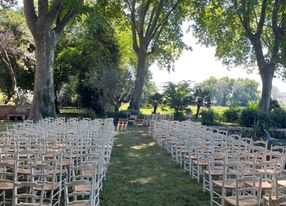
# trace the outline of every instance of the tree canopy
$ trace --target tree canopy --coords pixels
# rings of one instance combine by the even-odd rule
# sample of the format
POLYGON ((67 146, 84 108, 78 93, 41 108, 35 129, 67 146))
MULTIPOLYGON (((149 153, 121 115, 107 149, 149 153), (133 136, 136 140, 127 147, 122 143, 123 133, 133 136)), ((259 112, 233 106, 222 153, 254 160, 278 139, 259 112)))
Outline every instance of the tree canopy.
POLYGON ((261 110, 267 111, 269 108, 272 84, 272 80, 274 75, 281 66, 282 58, 283 53, 281 49, 283 40, 285 38, 286 18, 285 1, 281 0, 277 0, 273 1, 265 0, 260 1, 256 0, 215 0, 211 1, 205 0, 192 0, 191 15, 193 22, 192 26, 195 35, 200 41, 203 44, 216 47, 216 56, 229 66, 242 66, 254 69, 257 66, 263 83, 261 101, 260 100, 261 110))

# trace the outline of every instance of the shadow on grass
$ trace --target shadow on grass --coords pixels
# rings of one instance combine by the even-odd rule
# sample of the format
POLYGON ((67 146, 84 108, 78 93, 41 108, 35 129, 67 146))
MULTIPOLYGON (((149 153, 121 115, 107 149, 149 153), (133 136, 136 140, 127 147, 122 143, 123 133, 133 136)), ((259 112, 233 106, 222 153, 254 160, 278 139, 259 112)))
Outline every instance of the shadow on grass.
POLYGON ((165 206, 200 206, 209 205, 209 195, 203 193, 202 186, 197 184, 180 168, 172 161, 170 156, 156 144, 152 138, 148 136, 146 128, 132 128, 123 133, 119 133, 116 137, 112 154, 111 163, 108 170, 107 179, 104 184, 103 191, 101 195, 101 205, 106 206, 165 206))

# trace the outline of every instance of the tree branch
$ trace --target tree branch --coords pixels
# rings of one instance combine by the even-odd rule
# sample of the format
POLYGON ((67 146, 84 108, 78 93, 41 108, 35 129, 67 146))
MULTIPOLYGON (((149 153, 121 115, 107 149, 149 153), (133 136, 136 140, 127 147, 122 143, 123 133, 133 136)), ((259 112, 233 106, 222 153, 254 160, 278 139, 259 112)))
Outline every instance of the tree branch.
POLYGON ((157 7, 153 7, 150 17, 148 25, 146 31, 146 33, 148 33, 152 25, 153 20, 155 13, 155 8, 157 7))
POLYGON ((261 11, 261 13, 258 26, 257 31, 255 35, 261 36, 263 29, 263 25, 264 27, 266 13, 267 5, 267 0, 263 0, 261 11))
MULTIPOLYGON (((49 23, 50 23, 50 26, 53 22, 53 21, 55 18, 60 19, 60 18, 59 14, 61 9, 62 9, 63 3, 63 1, 59 0, 55 0, 52 5, 51 8, 47 14, 46 17, 47 18, 49 23)), ((57 24, 59 23, 58 21, 57 24)))
POLYGON ((272 51, 271 62, 272 63, 276 64, 276 61, 277 63, 279 56, 278 58, 279 49, 282 38, 282 33, 281 29, 278 25, 278 13, 280 5, 280 0, 275 0, 274 7, 272 14, 272 28, 274 35, 274 43, 272 51))
POLYGON ((144 27, 146 14, 150 5, 151 1, 149 0, 147 0, 146 4, 144 6, 144 0, 142 0, 142 6, 140 14, 139 32, 139 35, 142 39, 144 36, 144 27))
POLYGON ((135 14, 135 0, 132 0, 132 6, 127 0, 127 3, 129 7, 131 14, 131 22, 132 36, 133 44, 133 48, 136 53, 138 53, 139 49, 138 43, 137 40, 136 23, 135 14))
POLYGON ((76 13, 72 11, 68 11, 64 17, 63 17, 61 21, 60 20, 54 29, 55 32, 59 35, 67 24, 73 19, 75 18, 76 14, 76 13))
POLYGON ((158 5, 156 10, 154 12, 154 16, 155 14, 153 21, 150 20, 151 26, 150 24, 149 30, 146 31, 146 35, 145 36, 147 40, 147 42, 151 42, 147 39, 150 39, 155 29, 160 16, 162 11, 163 5, 164 0, 160 0, 159 5, 158 5))
POLYGON ((151 36, 150 39, 147 39, 148 44, 156 34, 158 30, 162 30, 165 26, 166 25, 169 18, 171 14, 178 6, 181 2, 181 0, 177 0, 177 1, 171 9, 163 19, 160 23, 158 23, 151 36))
MULTIPOLYGON (((240 20, 241 24, 243 27, 248 37, 252 37, 253 36, 252 32, 250 28, 249 18, 247 18, 247 17, 244 13, 245 13, 245 9, 244 7, 244 11, 243 12, 239 12, 242 11, 238 8, 238 4, 237 0, 234 0, 235 9, 237 10, 237 14, 240 20), (242 17, 240 14, 240 13, 243 13, 242 17)), ((243 6, 245 7, 244 3, 243 3, 242 7, 243 6)))
POLYGON ((38 18, 35 11, 34 0, 24 0, 24 12, 27 24, 30 30, 33 34, 34 35, 36 31, 36 23, 38 20, 38 18))
POLYGON ((38 0, 38 12, 39 18, 45 17, 48 12, 49 6, 48 0, 38 0))
POLYGON ((278 30, 280 30, 278 24, 278 13, 280 0, 275 0, 274 7, 272 14, 272 28, 273 32, 275 35, 279 34, 280 31, 278 30))

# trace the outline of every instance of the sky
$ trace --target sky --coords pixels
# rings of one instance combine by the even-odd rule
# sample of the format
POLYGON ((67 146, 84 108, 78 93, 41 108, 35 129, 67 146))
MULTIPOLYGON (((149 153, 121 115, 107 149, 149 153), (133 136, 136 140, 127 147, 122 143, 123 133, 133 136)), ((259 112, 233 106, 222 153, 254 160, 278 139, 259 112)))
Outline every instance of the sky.
MULTIPOLYGON (((247 73, 245 69, 241 68, 233 68, 229 69, 218 60, 216 59, 215 54, 215 48, 207 48, 204 46, 195 43, 198 41, 193 37, 191 33, 185 33, 184 38, 184 42, 192 46, 192 51, 184 50, 181 56, 175 63, 175 69, 173 73, 171 70, 170 74, 167 70, 159 70, 158 66, 154 64, 151 68, 153 79, 159 88, 164 84, 162 83, 171 81, 176 83, 183 80, 190 80, 197 83, 201 82, 207 79, 212 76, 219 78, 227 76, 231 78, 247 78, 256 80, 260 84, 259 89, 261 91, 261 81, 260 77, 258 73, 258 69, 254 69, 253 73, 247 73)), ((286 82, 282 82, 281 80, 277 78, 273 80, 273 86, 276 86, 280 92, 286 92, 286 82)))

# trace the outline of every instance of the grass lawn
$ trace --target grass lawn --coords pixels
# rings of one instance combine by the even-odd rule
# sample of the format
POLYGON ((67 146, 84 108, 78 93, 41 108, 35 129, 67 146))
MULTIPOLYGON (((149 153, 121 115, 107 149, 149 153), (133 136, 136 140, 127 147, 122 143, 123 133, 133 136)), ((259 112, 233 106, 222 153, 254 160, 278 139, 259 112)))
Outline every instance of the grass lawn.
POLYGON ((147 133, 147 128, 132 128, 117 135, 115 141, 112 155, 111 162, 101 196, 101 205, 106 206, 181 206, 200 206, 209 205, 209 195, 202 192, 202 185, 195 183, 188 174, 184 173, 182 169, 173 162, 168 154, 158 146, 155 143, 147 133))

